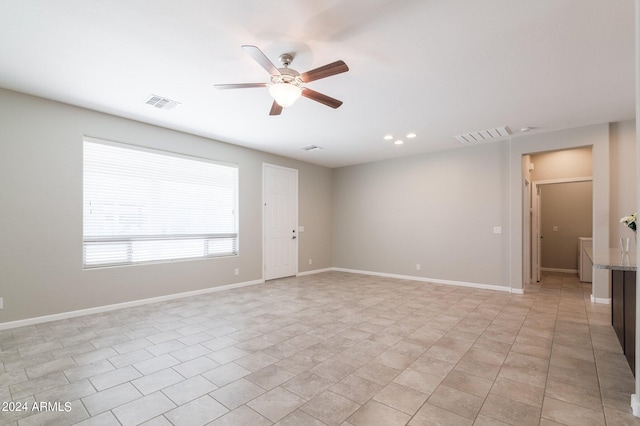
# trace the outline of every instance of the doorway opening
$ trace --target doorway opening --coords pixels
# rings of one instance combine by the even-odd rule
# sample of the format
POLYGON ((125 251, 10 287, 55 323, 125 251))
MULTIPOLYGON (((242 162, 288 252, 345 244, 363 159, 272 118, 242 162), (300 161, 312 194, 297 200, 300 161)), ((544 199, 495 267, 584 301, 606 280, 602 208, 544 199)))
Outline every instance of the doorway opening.
POLYGON ((557 272, 578 273, 580 261, 580 241, 593 236, 593 198, 592 155, 591 147, 582 147, 573 149, 523 155, 523 171, 524 177, 523 202, 523 283, 526 285, 540 281, 541 271, 545 270, 557 272))

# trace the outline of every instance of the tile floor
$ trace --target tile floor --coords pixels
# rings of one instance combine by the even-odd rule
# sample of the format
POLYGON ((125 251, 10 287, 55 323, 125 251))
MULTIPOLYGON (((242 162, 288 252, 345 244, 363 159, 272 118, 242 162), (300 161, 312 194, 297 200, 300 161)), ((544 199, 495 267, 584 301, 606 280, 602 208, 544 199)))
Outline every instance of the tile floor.
POLYGON ((640 424, 630 413, 629 400, 635 383, 610 324, 610 306, 589 303, 590 286, 579 283, 575 275, 547 273, 541 284, 532 286, 522 295, 335 272, 278 280, 259 285, 0 332, 0 399, 10 411, 0 411, 1 425, 252 425, 523 425, 613 425, 640 424), (51 404, 34 411, 34 402, 51 404))

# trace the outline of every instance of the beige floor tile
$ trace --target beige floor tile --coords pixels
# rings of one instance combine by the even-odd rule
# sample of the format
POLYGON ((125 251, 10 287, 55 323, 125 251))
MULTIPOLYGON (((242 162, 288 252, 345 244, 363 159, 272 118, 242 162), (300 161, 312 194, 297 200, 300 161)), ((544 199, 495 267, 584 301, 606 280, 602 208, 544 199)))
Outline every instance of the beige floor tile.
POLYGON ((530 405, 536 407, 542 407, 545 389, 541 387, 535 386, 525 383, 518 382, 501 377, 497 377, 491 389, 491 394, 492 394, 530 405))
POLYGON ((401 371, 400 369, 393 368, 374 360, 357 369, 354 373, 356 375, 383 386, 389 383, 395 378, 396 378, 401 371))
POLYGON ((304 404, 305 400, 290 392, 280 387, 277 387, 249 402, 247 405, 260 414, 273 422, 277 422, 304 404))
POLYGON ((492 381, 496 378, 500 371, 502 365, 497 365, 483 362, 479 361, 468 361, 464 359, 457 363, 457 364, 453 371, 456 371, 465 374, 473 375, 487 379, 492 381))
MULTIPOLYGON (((274 280, 264 284, 14 329, 0 331, 0 400, 81 400, 76 420, 86 424, 143 423, 149 426, 180 424, 255 424, 354 425, 382 419, 408 424, 537 424, 550 426, 562 423, 608 421, 609 425, 638 424, 628 405, 635 382, 610 323, 610 307, 590 303, 591 285, 579 283, 575 275, 543 272, 542 282, 527 286, 523 295, 337 272, 274 280)), ((65 424, 64 417, 11 413, 2 420, 12 426, 37 422, 65 424)))
MULTIPOLYGON (((599 391, 595 390, 578 387, 552 380, 548 380, 545 392, 545 396, 562 401, 597 411, 602 411, 603 407, 603 402, 599 391)), ((628 406, 630 401, 625 401, 628 406)))
POLYGON ((73 426, 120 426, 120 424, 113 414, 109 411, 87 419, 76 424, 73 426))
POLYGON ((173 369, 186 378, 190 378, 192 377, 209 371, 220 366, 218 363, 205 356, 202 356, 197 358, 192 359, 182 362, 178 365, 174 366, 173 369))
POLYGON ((300 409, 315 418, 330 426, 335 425, 339 425, 361 407, 361 405, 342 396, 330 391, 325 391, 320 394, 305 404, 300 407, 300 409))
POLYGON ((522 403, 510 400, 500 396, 494 395, 490 393, 486 399, 480 413, 484 415, 512 425, 537 425, 540 418, 540 408, 535 407, 522 403))
POLYGON ((132 380, 131 382, 143 395, 147 395, 153 393, 177 383, 185 380, 184 377, 172 369, 166 369, 132 380))
POLYGON ((394 383, 390 383, 376 394, 373 398, 374 400, 410 415, 414 415, 427 399, 428 395, 413 389, 394 383))
POLYGON ((411 368, 433 375, 441 377, 446 377, 456 365, 456 363, 444 361, 431 357, 427 355, 423 355, 417 359, 411 364, 411 368))
POLYGON ((480 397, 485 398, 491 389, 494 380, 484 378, 470 374, 466 374, 458 370, 454 370, 446 376, 442 384, 452 388, 472 394, 480 397))
POLYGON ((175 426, 192 426, 205 425, 227 413, 229 410, 208 395, 204 395, 192 401, 178 407, 164 414, 165 417, 175 426))
POLYGON ((549 397, 545 397, 542 412, 542 417, 548 419, 567 425, 588 426, 605 425, 605 420, 604 415, 602 411, 595 411, 554 399, 549 397))
POLYGON ((382 389, 381 385, 356 375, 352 374, 330 388, 331 391, 354 401, 360 404, 364 404, 366 402, 382 389))
MULTIPOLYGON (((134 363, 133 366, 144 375, 150 374, 173 366, 179 364, 179 361, 167 354, 163 355, 150 358, 134 363)), ((146 350, 142 350, 147 354, 146 350)))
POLYGON ((235 409, 244 404, 265 393, 265 390, 245 379, 239 379, 210 393, 211 396, 226 407, 231 410, 235 409))
POLYGON ((587 373, 582 370, 559 367, 552 364, 549 369, 548 376, 549 380, 557 381, 563 383, 596 391, 599 390, 599 385, 598 378, 595 372, 591 373, 587 373))
POLYGON ((548 374, 546 371, 541 371, 518 366, 506 365, 505 363, 500 370, 498 377, 509 379, 521 383, 544 388, 545 386, 548 374))
POLYGON ((337 382, 353 372, 356 368, 354 366, 343 362, 332 359, 323 362, 310 369, 309 372, 323 377, 333 382, 337 382))
MULTIPOLYGON (((296 410, 290 414, 285 417, 281 420, 274 424, 274 426, 299 426, 303 425, 308 426, 326 426, 326 424, 304 412, 300 410, 296 410)), ((344 423, 340 426, 350 426, 344 423)), ((229 426, 235 426, 230 424, 229 426)))
POLYGON ((162 389, 162 392, 172 400, 175 404, 179 406, 217 389, 216 385, 201 376, 196 376, 162 389))
POLYGON ((209 426, 235 426, 239 425, 256 426, 269 426, 273 423, 247 406, 243 405, 232 411, 231 411, 226 414, 207 424, 209 426))
POLYGON ((232 362, 219 366, 201 375, 219 387, 221 387, 226 385, 250 374, 250 371, 232 362))
POLYGON ((160 415, 176 407, 167 397, 160 392, 157 392, 135 400, 113 409, 112 411, 116 418, 120 421, 123 426, 130 425, 136 425, 160 415))
POLYGON ((412 416, 375 401, 369 401, 348 418, 349 423, 355 426, 365 426, 375 424, 382 424, 390 426, 396 425, 401 426, 406 424, 412 416))
POLYGON ((422 407, 411 419, 408 424, 410 426, 429 426, 433 425, 460 426, 469 426, 473 424, 473 420, 469 419, 428 403, 425 403, 422 407))
POLYGON ((633 416, 633 414, 626 412, 624 412, 609 408, 605 407, 605 415, 606 421, 608 425, 623 426, 640 426, 640 418, 633 416))
POLYGON ((445 385, 440 385, 430 396, 428 399, 429 404, 442 408, 454 413, 472 420, 475 419, 483 404, 484 398, 451 388, 445 385))
POLYGON ((129 383, 120 385, 82 398, 82 402, 90 414, 94 416, 103 412, 109 410, 142 397, 142 395, 134 386, 129 383))
POLYGON ((395 378, 393 382, 413 389, 426 394, 429 395, 439 386, 443 379, 440 377, 431 375, 409 368, 402 372, 395 378))
POLYGON ((310 372, 303 372, 287 382, 281 385, 281 387, 307 400, 311 399, 327 389, 335 383, 335 382, 310 372))

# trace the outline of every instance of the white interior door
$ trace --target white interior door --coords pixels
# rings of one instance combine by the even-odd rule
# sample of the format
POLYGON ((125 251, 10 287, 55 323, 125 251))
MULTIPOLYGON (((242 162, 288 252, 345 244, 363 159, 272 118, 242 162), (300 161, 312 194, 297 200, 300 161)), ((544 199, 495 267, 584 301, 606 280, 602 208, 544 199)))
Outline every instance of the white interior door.
POLYGON ((298 170, 267 164, 263 164, 263 230, 264 236, 263 243, 264 279, 266 280, 296 275, 298 271, 298 170))

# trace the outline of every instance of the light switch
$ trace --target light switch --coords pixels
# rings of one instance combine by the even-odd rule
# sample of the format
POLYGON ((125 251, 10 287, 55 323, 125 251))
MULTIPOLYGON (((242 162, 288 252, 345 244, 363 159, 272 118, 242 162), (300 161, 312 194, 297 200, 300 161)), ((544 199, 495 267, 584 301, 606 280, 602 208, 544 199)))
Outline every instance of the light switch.
POLYGON ((501 226, 495 226, 493 229, 493 233, 496 234, 500 234, 502 233, 502 229, 501 226))

